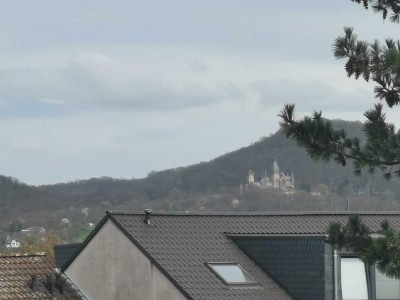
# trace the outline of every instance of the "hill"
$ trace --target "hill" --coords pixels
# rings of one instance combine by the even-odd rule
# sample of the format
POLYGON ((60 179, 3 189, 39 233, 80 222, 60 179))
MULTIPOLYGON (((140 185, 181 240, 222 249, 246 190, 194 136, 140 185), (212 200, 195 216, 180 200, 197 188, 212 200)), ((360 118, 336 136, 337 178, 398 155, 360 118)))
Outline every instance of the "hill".
MULTIPOLYGON (((322 187, 326 193, 334 193, 346 196, 357 191, 368 191, 369 195, 385 192, 385 197, 394 201, 399 194, 394 183, 398 180, 386 181, 379 172, 373 175, 365 173, 355 178, 351 166, 343 167, 332 162, 326 163, 311 160, 304 149, 300 148, 292 141, 283 136, 283 132, 279 131, 272 135, 261 139, 257 142, 209 161, 185 167, 150 173, 146 178, 140 179, 124 180, 105 177, 79 181, 34 187, 4 176, 0 177, 0 219, 2 224, 17 218, 23 218, 32 223, 56 223, 60 218, 67 215, 71 218, 79 214, 80 208, 91 207, 91 217, 94 221, 104 214, 106 209, 142 209, 149 206, 158 209, 180 210, 204 208, 204 202, 209 203, 208 209, 229 209, 229 207, 210 205, 216 199, 223 199, 231 201, 238 191, 240 184, 244 184, 249 170, 253 169, 258 177, 265 171, 271 174, 274 158, 279 164, 282 171, 294 173, 297 189, 310 192, 322 187), (390 190, 390 196, 386 194, 390 190)), ((362 123, 336 120, 333 126, 343 128, 351 135, 363 138, 362 123)), ((296 209, 327 209, 314 200, 313 204, 307 204, 296 209)), ((242 207, 243 210, 256 210, 261 208, 242 207)), ((275 209, 289 209, 293 206, 283 207, 278 205, 275 209)), ((262 206, 264 210, 270 207, 262 206)), ((281 198, 275 194, 274 198, 281 198)))

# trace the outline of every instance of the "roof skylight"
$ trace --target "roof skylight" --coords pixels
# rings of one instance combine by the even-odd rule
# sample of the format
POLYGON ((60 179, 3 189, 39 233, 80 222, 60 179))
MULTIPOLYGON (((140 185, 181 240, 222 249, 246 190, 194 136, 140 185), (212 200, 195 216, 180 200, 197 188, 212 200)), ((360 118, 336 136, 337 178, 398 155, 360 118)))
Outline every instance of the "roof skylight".
POLYGON ((208 265, 214 273, 215 272, 226 284, 256 284, 257 282, 251 277, 249 273, 238 264, 236 263, 208 263, 208 265))

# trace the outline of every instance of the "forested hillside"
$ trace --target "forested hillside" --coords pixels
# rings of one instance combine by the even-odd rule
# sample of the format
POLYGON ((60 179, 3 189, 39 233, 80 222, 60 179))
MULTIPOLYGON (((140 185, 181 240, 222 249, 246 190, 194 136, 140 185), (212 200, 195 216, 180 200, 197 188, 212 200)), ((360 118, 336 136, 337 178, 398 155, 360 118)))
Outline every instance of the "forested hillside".
MULTIPOLYGON (((355 177, 351 166, 343 167, 332 162, 328 163, 312 161, 304 150, 296 146, 294 141, 286 139, 280 131, 251 145, 221 156, 213 160, 190 166, 150 173, 148 177, 141 179, 115 179, 106 177, 35 187, 21 183, 17 180, 2 176, 0 180, 0 224, 19 218, 23 218, 34 223, 55 219, 55 221, 67 214, 71 215, 85 207, 91 208, 92 218, 97 219, 108 209, 131 209, 140 210, 146 207, 170 210, 201 209, 212 210, 228 210, 230 206, 211 205, 212 199, 224 199, 227 204, 238 190, 240 185, 245 183, 249 169, 256 171, 256 181, 265 170, 271 175, 274 158, 279 164, 282 171, 294 173, 296 189, 305 193, 314 191, 325 194, 336 194, 343 197, 356 193, 369 195, 369 203, 377 203, 378 205, 361 207, 379 209, 379 199, 389 199, 393 205, 399 196, 398 179, 385 180, 379 172, 373 175, 365 173, 358 177, 355 177), (228 190, 230 196, 225 196, 228 190)), ((357 122, 334 121, 335 126, 343 128, 351 135, 363 137, 362 124, 357 122)), ((277 206, 273 209, 326 209, 326 205, 321 207, 316 199, 304 206, 277 206)), ((260 210, 257 206, 250 207, 242 204, 242 210, 260 210)), ((264 203, 261 209, 269 209, 264 203)), ((306 193, 302 201, 307 198, 306 193)))

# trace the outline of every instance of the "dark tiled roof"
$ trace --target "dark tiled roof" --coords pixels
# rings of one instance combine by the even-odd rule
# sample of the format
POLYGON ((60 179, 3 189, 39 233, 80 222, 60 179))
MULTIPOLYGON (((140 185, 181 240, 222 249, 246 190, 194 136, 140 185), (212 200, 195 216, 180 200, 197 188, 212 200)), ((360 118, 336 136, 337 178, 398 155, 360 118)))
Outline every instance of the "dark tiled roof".
POLYGON ((60 269, 64 264, 74 253, 79 247, 82 243, 75 243, 73 244, 55 245, 54 248, 55 259, 56 263, 56 267, 60 269))
MULTIPOLYGON (((150 226, 143 223, 143 214, 118 212, 110 212, 83 244, 81 248, 75 255, 79 253, 96 233, 107 219, 111 219, 132 242, 143 251, 166 276, 190 299, 252 300, 265 299, 290 299, 289 294, 280 286, 236 245, 228 236, 233 235, 263 235, 267 236, 298 235, 325 235, 330 222, 335 221, 346 223, 348 219, 349 213, 307 213, 241 214, 164 214, 152 213, 150 226), (260 286, 228 286, 219 279, 205 264, 207 262, 238 262, 259 282, 260 286)), ((400 230, 400 213, 359 213, 362 219, 370 228, 373 233, 379 231, 381 221, 387 219, 394 229, 400 230)), ((62 269, 67 268, 74 258, 73 256, 62 269)))
POLYGON ((140 245, 169 277, 186 293, 189 299, 254 300, 276 299, 277 300, 292 299, 278 284, 240 250, 235 243, 223 234, 233 224, 235 218, 229 217, 203 216, 165 216, 155 215, 151 217, 151 226, 144 224, 142 215, 111 214, 111 219, 140 245), (228 286, 207 267, 206 262, 238 262, 261 284, 254 286, 228 286))
POLYGON ((239 235, 231 237, 235 242, 243 251, 269 274, 290 292, 296 299, 303 300, 318 300, 325 299, 325 262, 324 258, 325 250, 325 237, 296 237, 248 236, 239 235))
POLYGON ((0 300, 17 299, 83 299, 67 284, 63 285, 64 289, 62 294, 56 287, 52 296, 45 286, 46 282, 46 275, 51 277, 51 279, 55 281, 55 275, 54 266, 44 253, 36 253, 34 254, 0 254, 0 300), (34 290, 31 289, 32 275, 36 276, 36 282, 34 290))

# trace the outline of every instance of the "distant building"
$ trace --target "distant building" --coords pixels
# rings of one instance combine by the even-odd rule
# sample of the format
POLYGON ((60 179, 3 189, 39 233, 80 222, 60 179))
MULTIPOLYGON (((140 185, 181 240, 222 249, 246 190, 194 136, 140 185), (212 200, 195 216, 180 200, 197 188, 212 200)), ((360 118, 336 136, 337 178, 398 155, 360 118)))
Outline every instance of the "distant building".
POLYGON ((8 234, 5 242, 5 248, 11 249, 10 248, 16 249, 14 248, 20 248, 20 242, 17 241, 16 238, 12 237, 11 238, 8 234))
POLYGON ((255 183, 255 172, 253 170, 249 170, 248 175, 248 185, 254 185, 255 183))
POLYGON ((247 187, 253 187, 251 186, 262 188, 273 188, 278 189, 285 192, 289 192, 293 191, 295 187, 294 182, 294 178, 293 171, 291 175, 285 173, 281 171, 275 159, 273 165, 273 173, 270 177, 266 170, 262 175, 260 181, 255 181, 255 173, 253 170, 249 170, 248 177, 246 184, 247 187))
POLYGON ((33 227, 26 228, 21 230, 21 233, 30 234, 42 234, 42 235, 46 233, 46 231, 44 227, 36 226, 31 226, 33 227))
POLYGON ((62 220, 61 218, 60 225, 62 227, 70 227, 71 225, 69 219, 65 218, 63 218, 62 220))
POLYGON ((231 206, 235 208, 239 206, 240 202, 238 199, 233 199, 231 202, 231 206))

